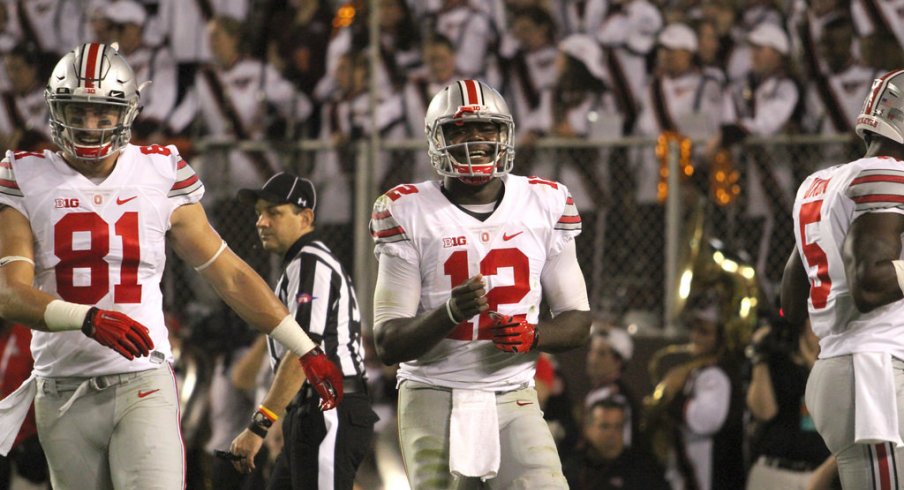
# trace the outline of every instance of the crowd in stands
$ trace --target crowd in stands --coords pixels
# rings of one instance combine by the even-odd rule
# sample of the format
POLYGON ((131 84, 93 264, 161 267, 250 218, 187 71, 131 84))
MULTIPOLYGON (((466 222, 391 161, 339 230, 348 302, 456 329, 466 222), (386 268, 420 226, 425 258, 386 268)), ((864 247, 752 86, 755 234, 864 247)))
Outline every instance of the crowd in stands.
MULTIPOLYGON (((0 48, 5 60, 0 85, 5 97, 0 128, 8 147, 34 147, 45 130, 38 104, 50 63, 82 41, 116 42, 141 79, 154 81, 141 93, 144 107, 135 131, 142 140, 206 134, 242 139, 318 137, 336 142, 356 138, 378 129, 385 137, 421 136, 425 102, 452 79, 484 79, 511 101, 521 147, 542 136, 619 136, 677 131, 695 138, 712 138, 710 152, 747 135, 769 135, 784 132, 847 133, 873 78, 878 72, 901 65, 904 29, 890 2, 828 0, 788 1, 675 0, 657 3, 646 0, 498 0, 483 2, 456 0, 349 2, 306 0, 6 0, 0 3, 0 48), (371 74, 366 57, 370 5, 380 5, 380 62, 371 74), (372 128, 365 96, 372 76, 379 88, 378 128, 372 128), (196 123, 201 133, 189 132, 196 123)), ((250 174, 266 169, 266 161, 246 162, 250 174)), ((640 199, 656 195, 639 185, 640 199)))
MULTIPOLYGON (((199 138, 262 141, 319 140, 334 146, 318 152, 307 174, 319 189, 318 225, 346 226, 351 220, 355 156, 346 143, 378 133, 386 139, 423 138, 425 106, 435 92, 458 78, 478 78, 499 89, 511 106, 516 124, 519 174, 539 173, 553 163, 536 158, 531 146, 543 137, 607 139, 675 134, 695 139, 694 159, 713 163, 744 138, 794 134, 849 135, 874 78, 891 69, 904 67, 904 16, 897 3, 872 0, 375 0, 0 0, 0 150, 38 150, 51 147, 44 88, 54 62, 78 44, 90 41, 115 42, 142 82, 153 81, 140 92, 143 108, 134 126, 133 143, 175 143, 200 173, 213 199, 228 198, 239 187, 258 187, 281 166, 276 150, 229 149, 229 175, 204 169, 212 166, 192 147, 199 138), (368 64, 369 8, 379 5, 379 65, 368 64), (370 83, 377 83, 377 118, 371 118, 370 83)), ((832 461, 809 426, 799 395, 813 356, 806 331, 776 348, 763 333, 745 383, 740 366, 725 364, 720 317, 704 310, 688 320, 697 361, 664 376, 672 395, 664 415, 670 452, 658 461, 641 428, 642 404, 620 376, 633 353, 632 339, 620 329, 596 328, 588 349, 587 374, 593 389, 577 410, 563 398, 568 393, 553 358, 542 358, 537 380, 573 488, 615 488, 618 481, 635 483, 637 488, 660 488, 667 479, 673 488, 738 488, 747 473, 712 456, 730 456, 740 463, 744 397, 762 435, 746 465, 759 469, 758 478, 771 467, 831 481, 832 461), (769 372, 786 372, 789 365, 801 376, 774 387, 769 372), (750 385, 774 396, 766 406, 746 391, 750 385)), ((753 158, 739 162, 745 169, 743 215, 755 240, 766 240, 757 259, 758 270, 766 270, 765 256, 787 257, 769 245, 771 231, 790 219, 792 196, 801 178, 815 168, 847 160, 828 151, 800 168, 753 158)), ((574 198, 592 215, 607 194, 617 203, 619 192, 632 192, 640 222, 662 224, 659 160, 649 154, 629 159, 633 186, 610 190, 601 169, 576 157, 571 165, 588 188, 574 198)), ((425 159, 418 166, 387 155, 377 157, 380 188, 433 175, 425 159)), ((369 360, 385 423, 392 429, 393 373, 369 360)), ((257 349, 244 346, 224 346, 210 369, 226 384, 228 366, 257 349)))

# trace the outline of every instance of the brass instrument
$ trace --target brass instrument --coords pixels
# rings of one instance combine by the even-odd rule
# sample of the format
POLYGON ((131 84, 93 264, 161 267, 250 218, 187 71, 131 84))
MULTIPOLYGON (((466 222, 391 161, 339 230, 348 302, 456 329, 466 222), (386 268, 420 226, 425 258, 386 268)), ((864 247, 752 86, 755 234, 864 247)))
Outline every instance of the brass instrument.
POLYGON ((748 263, 749 259, 729 251, 720 240, 709 237, 705 219, 705 199, 697 198, 684 227, 687 236, 682 240, 679 256, 678 285, 673 294, 674 314, 667 320, 669 324, 679 324, 689 301, 705 293, 714 293, 719 298, 720 322, 724 327, 724 346, 731 353, 739 352, 746 346, 756 325, 756 313, 759 291, 755 269, 748 263))
POLYGON ((720 354, 692 357, 692 344, 668 345, 654 352, 649 361, 647 367, 651 382, 655 387, 652 393, 644 398, 644 411, 642 430, 649 440, 654 453, 664 464, 674 442, 676 427, 668 412, 668 407, 683 387, 689 375, 703 366, 717 362, 721 355, 741 355, 756 325, 756 309, 758 302, 758 290, 755 270, 747 261, 728 252, 719 240, 709 239, 705 219, 705 199, 698 198, 683 228, 686 234, 681 244, 678 286, 673 293, 674 315, 668 320, 670 324, 682 324, 688 306, 695 298, 712 293, 718 298, 719 322, 722 327, 722 340, 720 354), (673 369, 662 369, 665 361, 673 369))

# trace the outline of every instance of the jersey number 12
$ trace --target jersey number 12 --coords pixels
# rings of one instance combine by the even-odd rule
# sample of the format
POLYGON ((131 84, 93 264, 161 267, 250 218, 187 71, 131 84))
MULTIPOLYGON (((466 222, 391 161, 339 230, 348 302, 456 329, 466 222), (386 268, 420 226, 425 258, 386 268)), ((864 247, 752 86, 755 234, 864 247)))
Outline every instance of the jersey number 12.
MULTIPOLYGON (((517 248, 491 249, 479 264, 480 272, 483 276, 495 276, 500 268, 511 267, 513 272, 513 284, 505 286, 497 286, 490 289, 486 294, 489 310, 496 311, 501 304, 518 304, 530 291, 529 279, 530 275, 530 266, 528 257, 517 248)), ((444 274, 450 277, 450 281, 453 288, 468 280, 470 276, 468 265, 468 252, 464 250, 459 250, 452 253, 444 264, 444 274)), ((473 327, 470 319, 460 323, 447 337, 454 340, 473 340, 473 327)), ((489 328, 493 321, 486 312, 479 314, 476 340, 492 340, 492 334, 489 328)))

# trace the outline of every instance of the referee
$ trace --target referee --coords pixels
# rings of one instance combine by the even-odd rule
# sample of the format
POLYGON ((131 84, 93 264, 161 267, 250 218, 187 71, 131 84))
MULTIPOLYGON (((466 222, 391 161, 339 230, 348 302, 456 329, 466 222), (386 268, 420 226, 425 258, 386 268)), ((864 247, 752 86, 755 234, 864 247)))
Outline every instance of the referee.
POLYGON ((287 173, 279 173, 268 180, 260 190, 243 189, 238 192, 239 200, 253 205, 258 216, 256 227, 264 249, 283 257, 283 272, 275 289, 277 296, 284 302, 311 339, 319 344, 330 360, 342 369, 344 397, 336 410, 323 411, 319 410, 320 398, 305 378, 297 357, 274 341, 269 342, 271 364, 276 374, 263 402, 252 415, 249 425, 232 443, 230 452, 243 458, 233 462, 237 470, 247 473, 254 469, 254 460, 272 423, 283 418, 284 447, 276 462, 267 489, 352 489, 357 469, 371 446, 374 424, 378 418, 372 409, 365 381, 360 316, 355 293, 350 277, 325 244, 318 239, 314 230, 316 193, 312 182, 287 173))

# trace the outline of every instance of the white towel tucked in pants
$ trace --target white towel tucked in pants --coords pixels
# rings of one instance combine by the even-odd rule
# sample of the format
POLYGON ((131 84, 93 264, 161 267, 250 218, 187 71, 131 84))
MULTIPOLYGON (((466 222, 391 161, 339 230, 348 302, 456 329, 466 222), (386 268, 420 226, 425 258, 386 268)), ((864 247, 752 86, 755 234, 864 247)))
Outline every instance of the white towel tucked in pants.
POLYGON ((887 353, 874 352, 870 353, 853 353, 853 359, 855 402, 855 442, 859 444, 874 444, 884 442, 893 442, 897 448, 904 446, 899 431, 898 417, 893 415, 898 413, 894 374, 891 355, 887 353))
POLYGON ((8 454, 17 435, 27 415, 36 394, 36 378, 33 374, 23 382, 18 389, 0 401, 0 455, 5 456, 8 454))
POLYGON ((450 456, 449 467, 452 474, 458 477, 479 477, 483 480, 494 478, 498 472, 501 459, 498 416, 496 406, 496 396, 494 392, 463 389, 452 389, 452 408, 450 424, 450 456))

